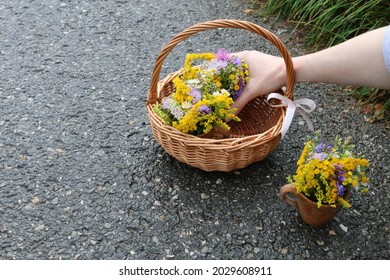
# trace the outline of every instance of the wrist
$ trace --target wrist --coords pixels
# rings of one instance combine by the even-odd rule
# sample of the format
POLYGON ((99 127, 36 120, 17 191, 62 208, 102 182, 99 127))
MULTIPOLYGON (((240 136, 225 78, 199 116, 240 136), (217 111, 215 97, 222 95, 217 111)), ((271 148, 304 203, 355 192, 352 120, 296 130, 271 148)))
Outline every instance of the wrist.
POLYGON ((295 83, 307 82, 307 78, 305 78, 305 68, 304 70, 305 62, 304 64, 305 57, 301 56, 302 57, 296 57, 292 58, 293 62, 294 69, 295 75, 295 83))
POLYGON ((279 63, 276 69, 276 80, 278 87, 278 88, 282 88, 282 87, 286 86, 287 80, 286 66, 285 62, 283 58, 280 58, 279 61, 279 63))

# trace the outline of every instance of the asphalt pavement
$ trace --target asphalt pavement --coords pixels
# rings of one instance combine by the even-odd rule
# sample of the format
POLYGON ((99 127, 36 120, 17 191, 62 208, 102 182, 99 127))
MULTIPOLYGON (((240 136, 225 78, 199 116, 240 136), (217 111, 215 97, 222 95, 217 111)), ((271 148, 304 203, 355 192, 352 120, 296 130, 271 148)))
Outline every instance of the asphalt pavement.
MULTIPOLYGON (((309 132, 302 117, 296 116, 288 133, 276 150, 263 161, 233 172, 206 172, 186 165, 169 156, 156 142, 150 128, 145 105, 154 60, 163 46, 176 34, 193 24, 219 18, 247 20, 268 28, 283 38, 287 38, 292 27, 274 26, 246 10, 253 8, 249 0, 130 0, 67 1, 53 0, 2 0, 0 7, 0 260, 91 259, 98 260, 147 259, 276 259, 390 259, 390 182, 389 133, 381 123, 367 123, 355 100, 333 85, 311 84, 296 85, 296 98, 306 97, 315 100, 318 108, 311 115, 315 128, 328 138, 352 136, 357 151, 364 153, 371 163, 367 174, 371 179, 371 189, 365 197, 352 192, 352 209, 343 209, 331 223, 323 228, 312 228, 301 220, 296 210, 279 200, 279 189, 287 182, 286 177, 295 172, 296 162, 309 132)), ((220 46, 233 51, 255 49, 278 55, 275 48, 260 37, 242 30, 223 29, 204 32, 191 37, 172 51, 164 65, 161 78, 181 67, 186 52, 216 51, 220 46)), ((290 42, 285 43, 293 55, 304 52, 302 45, 290 42)))

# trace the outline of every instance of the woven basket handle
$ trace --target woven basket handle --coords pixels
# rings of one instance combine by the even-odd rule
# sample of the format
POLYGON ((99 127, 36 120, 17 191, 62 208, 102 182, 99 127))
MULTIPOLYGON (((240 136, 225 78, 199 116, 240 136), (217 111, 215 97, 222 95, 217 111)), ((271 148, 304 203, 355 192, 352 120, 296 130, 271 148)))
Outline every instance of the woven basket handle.
POLYGON ((236 20, 215 20, 198 24, 197 24, 184 30, 171 39, 160 52, 155 62, 150 83, 150 90, 148 95, 147 104, 152 104, 156 103, 158 97, 157 89, 161 70, 163 62, 175 46, 179 44, 180 42, 194 34, 211 29, 226 28, 244 29, 260 35, 272 43, 280 52, 286 64, 286 74, 287 78, 285 95, 289 98, 293 100, 294 74, 293 63, 290 55, 286 47, 279 38, 269 31, 255 24, 249 22, 236 20))

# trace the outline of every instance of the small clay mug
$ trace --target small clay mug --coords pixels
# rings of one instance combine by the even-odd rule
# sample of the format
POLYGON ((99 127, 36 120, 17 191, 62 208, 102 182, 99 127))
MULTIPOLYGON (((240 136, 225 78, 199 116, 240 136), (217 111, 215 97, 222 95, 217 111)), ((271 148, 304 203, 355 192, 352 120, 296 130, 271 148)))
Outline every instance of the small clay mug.
POLYGON ((295 188, 291 184, 287 184, 280 189, 280 196, 283 201, 287 204, 296 207, 302 219, 308 224, 315 227, 321 227, 329 223, 337 214, 341 210, 342 206, 338 204, 334 207, 323 203, 319 209, 316 202, 310 199, 303 194, 297 192, 295 188))

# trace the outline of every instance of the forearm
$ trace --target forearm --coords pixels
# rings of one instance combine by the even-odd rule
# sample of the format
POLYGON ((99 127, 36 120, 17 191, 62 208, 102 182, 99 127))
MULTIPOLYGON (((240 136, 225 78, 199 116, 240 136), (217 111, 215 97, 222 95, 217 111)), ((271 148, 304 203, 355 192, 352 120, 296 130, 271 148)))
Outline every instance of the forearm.
POLYGON ((296 77, 295 82, 316 82, 331 83, 341 85, 362 86, 366 86, 385 89, 390 89, 390 75, 385 65, 383 54, 383 40, 385 28, 380 28, 354 38, 336 46, 315 53, 293 58, 296 77))

